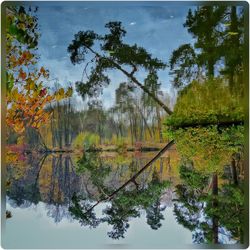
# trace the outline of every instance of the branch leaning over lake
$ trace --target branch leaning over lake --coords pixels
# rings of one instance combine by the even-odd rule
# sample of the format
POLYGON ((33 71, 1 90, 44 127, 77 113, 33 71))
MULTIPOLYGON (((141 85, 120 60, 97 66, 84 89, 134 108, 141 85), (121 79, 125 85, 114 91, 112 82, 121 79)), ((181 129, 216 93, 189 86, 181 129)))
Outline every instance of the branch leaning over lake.
POLYGON ((133 182, 134 183, 136 178, 147 168, 153 163, 164 153, 174 144, 174 140, 172 140, 163 148, 144 166, 134 175, 127 181, 121 186, 112 193, 106 198, 101 199, 97 201, 94 205, 87 210, 84 214, 86 214, 92 210, 100 203, 102 202, 111 200, 118 192, 124 188, 131 182, 133 182))
POLYGON ((107 57, 101 55, 95 51, 91 48, 87 46, 86 47, 87 49, 93 53, 96 57, 97 58, 101 58, 106 60, 110 63, 117 69, 123 73, 125 75, 131 80, 153 99, 162 109, 164 109, 166 113, 170 115, 173 113, 168 106, 164 104, 155 94, 151 92, 141 83, 134 77, 134 72, 135 74, 136 70, 134 70, 130 73, 120 66, 118 63, 111 59, 107 57))
MULTIPOLYGON (((101 93, 103 88, 109 85, 111 81, 109 77, 105 72, 114 69, 121 72, 144 92, 148 94, 156 103, 170 115, 172 112, 168 106, 157 96, 157 94, 151 91, 135 77, 135 73, 137 73, 139 69, 145 70, 148 74, 162 70, 168 65, 157 58, 154 58, 146 49, 135 44, 132 45, 124 43, 123 38, 127 31, 122 27, 122 23, 117 21, 112 21, 105 24, 105 28, 109 30, 107 34, 97 34, 92 30, 80 31, 75 34, 74 38, 67 48, 70 55, 71 62, 75 65, 84 62, 90 54, 95 57, 90 61, 94 62, 95 66, 91 67, 90 74, 85 82, 81 81, 76 82, 76 88, 83 98, 87 95, 91 97, 97 96, 101 93)), ((84 69, 85 74, 88 63, 87 63, 84 69)))

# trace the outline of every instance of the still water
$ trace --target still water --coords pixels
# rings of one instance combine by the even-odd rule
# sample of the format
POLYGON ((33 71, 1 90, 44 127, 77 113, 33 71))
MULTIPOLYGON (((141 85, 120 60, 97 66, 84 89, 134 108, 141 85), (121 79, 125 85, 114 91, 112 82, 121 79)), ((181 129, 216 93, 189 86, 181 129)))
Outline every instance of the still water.
POLYGON ((110 152, 102 153, 93 152, 82 154, 17 155, 12 155, 7 166, 7 188, 6 209, 11 212, 12 217, 6 220, 1 244, 5 248, 146 248, 193 248, 195 244, 209 243, 234 244, 242 241, 243 234, 242 219, 238 211, 242 211, 244 205, 240 203, 241 195, 240 187, 233 185, 229 173, 218 179, 220 194, 217 204, 223 204, 229 207, 227 212, 222 205, 215 205, 210 189, 211 178, 207 176, 198 176, 194 169, 187 166, 180 169, 179 164, 180 159, 175 149, 171 149, 139 175, 136 179, 131 178, 158 152, 143 153, 137 152, 123 154, 110 152), (237 207, 232 207, 235 201, 227 198, 236 195, 237 207), (131 180, 124 187, 118 190, 127 180, 131 180), (191 181, 195 176, 196 184, 191 181))

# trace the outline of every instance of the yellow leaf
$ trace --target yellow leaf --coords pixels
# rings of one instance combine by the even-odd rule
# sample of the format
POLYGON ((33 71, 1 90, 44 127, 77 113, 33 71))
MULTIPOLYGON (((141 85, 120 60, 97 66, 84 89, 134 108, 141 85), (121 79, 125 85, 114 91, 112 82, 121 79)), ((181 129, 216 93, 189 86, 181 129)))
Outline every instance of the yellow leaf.
POLYGON ((22 78, 20 79, 25 80, 26 77, 26 73, 21 69, 19 73, 19 78, 22 78))
POLYGON ((65 93, 63 88, 60 88, 56 94, 55 97, 56 95, 56 100, 58 100, 58 101, 64 98, 65 96, 64 97, 65 93))
POLYGON ((71 87, 69 87, 66 92, 66 94, 65 92, 66 97, 71 97, 73 93, 73 88, 71 87))
POLYGON ((19 93, 18 95, 18 89, 16 88, 12 90, 14 91, 11 92, 11 99, 13 100, 17 100, 18 98, 19 93))

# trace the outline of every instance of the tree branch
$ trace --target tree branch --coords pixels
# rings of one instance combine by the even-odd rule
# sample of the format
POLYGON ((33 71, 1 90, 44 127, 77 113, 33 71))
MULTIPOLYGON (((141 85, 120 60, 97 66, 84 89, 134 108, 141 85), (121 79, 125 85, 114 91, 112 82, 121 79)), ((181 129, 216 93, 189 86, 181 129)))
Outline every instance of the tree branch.
POLYGON ((153 158, 143 167, 134 175, 127 181, 121 186, 108 196, 108 198, 104 198, 99 200, 91 207, 83 214, 86 214, 92 210, 100 203, 104 201, 107 201, 113 199, 113 198, 119 191, 123 189, 131 182, 135 183, 135 179, 147 168, 154 162, 174 144, 174 140, 173 140, 169 142, 164 148, 159 151, 157 155, 153 158))
POLYGON ((101 55, 95 51, 90 47, 84 46, 88 49, 99 58, 103 58, 107 60, 111 63, 112 63, 114 67, 121 71, 123 73, 130 79, 145 92, 158 103, 161 108, 164 109, 170 116, 173 112, 157 97, 154 93, 152 93, 142 84, 136 79, 133 75, 135 71, 135 67, 131 73, 128 72, 124 69, 117 63, 113 60, 107 57, 101 55))

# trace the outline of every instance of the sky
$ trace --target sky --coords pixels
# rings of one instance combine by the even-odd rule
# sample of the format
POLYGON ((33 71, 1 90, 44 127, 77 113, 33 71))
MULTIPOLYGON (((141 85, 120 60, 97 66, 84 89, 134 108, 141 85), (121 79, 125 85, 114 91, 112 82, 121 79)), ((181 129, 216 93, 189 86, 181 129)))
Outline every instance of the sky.
MULTIPOLYGON (((143 249, 168 248, 173 249, 178 248, 191 249, 195 247, 192 245, 192 232, 177 223, 172 207, 168 207, 162 212, 165 220, 161 220, 162 226, 157 230, 153 230, 147 225, 145 212, 141 211, 140 217, 132 218, 129 222, 129 227, 124 238, 117 240, 113 240, 107 236, 107 232, 111 230, 111 226, 104 223, 95 228, 82 227, 78 221, 65 218, 58 223, 54 223, 53 218, 51 218, 51 212, 58 210, 65 213, 66 208, 61 206, 57 208, 53 205, 49 206, 42 202, 27 208, 13 207, 7 200, 7 209, 11 210, 13 217, 6 225, 2 239, 2 246, 7 249, 13 249, 17 248, 26 249, 35 249, 39 248, 44 249, 83 249, 135 249, 139 248, 143 249)), ((103 217, 102 211, 106 206, 106 204, 100 203, 95 210, 97 217, 103 217)))
MULTIPOLYGON (((192 43, 192 37, 183 26, 189 8, 193 8, 188 3, 172 2, 41 2, 39 3, 34 3, 40 7, 37 13, 41 36, 39 43, 40 64, 50 70, 50 84, 54 85, 54 79, 58 79, 59 83, 64 86, 69 82, 75 83, 77 81, 81 80, 84 65, 73 65, 70 61, 70 57, 66 49, 73 39, 75 34, 80 31, 93 30, 97 33, 104 34, 108 30, 103 26, 110 21, 121 21, 127 32, 124 41, 129 44, 136 44, 145 48, 149 53, 167 63, 173 50, 185 43, 192 43)), ((101 98, 106 109, 114 104, 115 89, 119 86, 119 83, 127 79, 122 74, 116 71, 113 71, 108 73, 111 79, 111 83, 109 87, 105 89, 101 98)), ((174 101, 175 93, 171 84, 171 78, 169 75, 169 68, 159 72, 159 78, 162 85, 162 90, 169 93, 174 101)), ((73 95, 77 98, 79 106, 84 105, 81 100, 81 96, 73 95)), ((146 73, 139 73, 138 80, 143 80, 146 73)))

